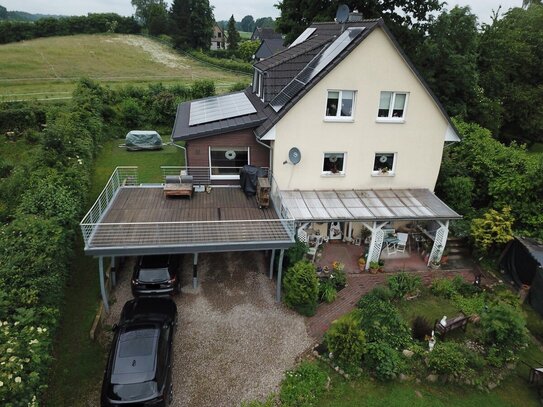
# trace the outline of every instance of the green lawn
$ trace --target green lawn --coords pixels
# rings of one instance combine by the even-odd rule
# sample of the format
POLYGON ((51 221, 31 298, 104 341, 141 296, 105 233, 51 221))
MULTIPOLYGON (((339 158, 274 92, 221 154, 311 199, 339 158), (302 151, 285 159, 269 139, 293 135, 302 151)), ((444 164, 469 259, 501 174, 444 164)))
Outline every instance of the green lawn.
MULTIPOLYGON (((106 351, 103 346, 90 340, 89 332, 100 301, 100 297, 97 260, 84 255, 82 239, 78 230, 78 237, 76 255, 72 267, 72 278, 67 290, 62 322, 55 346, 55 361, 52 368, 49 387, 44 402, 44 406, 57 407, 89 407, 89 397, 96 400, 99 394, 103 369, 105 365, 106 351)), ((93 174, 91 196, 88 203, 88 208, 92 205, 116 167, 125 165, 138 166, 140 182, 161 182, 160 165, 182 165, 182 150, 172 146, 165 146, 164 150, 130 152, 118 147, 125 139, 118 139, 104 143, 95 163, 95 169, 93 174)), ((167 137, 162 136, 165 142, 167 137)))
POLYGON ((214 81, 219 92, 224 92, 232 84, 246 79, 246 75, 239 75, 214 68, 177 53, 157 41, 143 36, 112 34, 96 34, 41 38, 22 42, 0 45, 0 100, 16 100, 37 99, 50 100, 70 98, 76 81, 83 76, 91 77, 104 85, 115 87, 127 85, 145 85, 155 82, 161 82, 165 84, 182 83, 189 84, 198 79, 210 79, 214 81))
POLYGON ((251 38, 252 34, 252 32, 238 31, 242 40, 249 40, 251 38))

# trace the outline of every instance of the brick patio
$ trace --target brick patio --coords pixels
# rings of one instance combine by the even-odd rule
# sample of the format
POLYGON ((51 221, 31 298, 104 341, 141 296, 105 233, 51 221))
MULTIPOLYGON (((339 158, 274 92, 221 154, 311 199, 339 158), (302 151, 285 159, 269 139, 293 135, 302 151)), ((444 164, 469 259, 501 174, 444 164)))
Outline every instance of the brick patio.
MULTIPOLYGON (((333 321, 356 307, 356 304, 360 297, 370 291, 376 286, 385 282, 387 278, 396 272, 387 272, 380 274, 358 273, 357 274, 347 273, 347 286, 339 292, 335 301, 329 304, 323 303, 318 306, 316 314, 306 320, 309 333, 316 341, 320 341, 323 335, 333 321)), ((412 271, 421 277, 424 284, 429 284, 433 279, 445 277, 452 278, 457 275, 461 275, 465 279, 470 282, 474 280, 475 274, 480 274, 472 269, 459 269, 455 270, 434 270, 412 271)), ((483 277, 483 285, 486 281, 483 277)))

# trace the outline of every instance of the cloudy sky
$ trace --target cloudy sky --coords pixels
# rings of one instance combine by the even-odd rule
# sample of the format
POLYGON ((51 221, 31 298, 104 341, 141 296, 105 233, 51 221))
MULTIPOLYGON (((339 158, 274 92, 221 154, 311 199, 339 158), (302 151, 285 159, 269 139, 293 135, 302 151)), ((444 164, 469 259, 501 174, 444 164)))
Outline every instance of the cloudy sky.
MULTIPOLYGON (((10 11, 17 10, 32 13, 68 15, 85 15, 90 12, 111 12, 128 16, 133 14, 133 9, 130 0, 26 0, 0 0, 0 4, 10 11)), ((217 20, 227 20, 232 13, 238 21, 246 15, 251 15, 255 18, 268 16, 277 17, 279 13, 273 5, 279 0, 211 0, 210 2, 214 7, 214 15, 217 20)), ((449 0, 447 8, 451 8, 458 4, 462 6, 469 5, 474 13, 478 15, 481 22, 489 22, 492 10, 496 10, 501 4, 503 12, 512 7, 518 7, 522 6, 522 0, 449 0)))

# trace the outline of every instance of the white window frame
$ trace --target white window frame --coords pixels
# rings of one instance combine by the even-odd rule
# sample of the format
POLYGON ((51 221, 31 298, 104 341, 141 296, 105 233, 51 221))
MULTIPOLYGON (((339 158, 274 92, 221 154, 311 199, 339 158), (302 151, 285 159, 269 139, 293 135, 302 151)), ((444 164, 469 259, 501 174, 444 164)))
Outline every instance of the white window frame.
POLYGON ((240 178, 239 174, 218 175, 212 173, 212 169, 211 152, 212 149, 229 149, 239 151, 246 149, 247 153, 247 164, 250 165, 251 163, 250 148, 249 146, 245 147, 237 146, 232 147, 224 146, 208 146, 208 152, 209 174, 211 180, 239 180, 240 178))
POLYGON ((347 152, 337 152, 331 151, 333 152, 323 152, 322 156, 321 167, 321 176, 345 176, 346 171, 347 159, 347 152), (343 155, 343 169, 335 173, 331 171, 325 171, 323 170, 324 164, 324 160, 326 159, 326 155, 333 155, 331 154, 339 155, 343 155))
POLYGON ((393 176, 396 174, 397 162, 397 153, 393 152, 382 151, 374 153, 374 159, 373 157, 371 172, 372 176, 393 176), (388 172, 383 172, 380 170, 374 170, 375 159, 377 155, 393 155, 393 161, 392 168, 387 171, 388 172))
POLYGON ((377 116, 376 121, 386 123, 404 123, 406 117, 409 98, 409 92, 405 91, 392 91, 380 91, 379 96, 377 110, 377 116), (389 106, 389 113, 387 117, 379 117, 381 94, 384 92, 388 92, 392 93, 392 95, 389 106), (399 94, 405 95, 405 100, 402 117, 393 117, 393 108, 395 103, 396 97, 399 94))
POLYGON ((341 90, 335 89, 328 89, 326 93, 326 100, 324 112, 324 121, 329 122, 354 122, 355 111, 356 97, 357 91, 355 90, 345 89, 341 90), (340 114, 341 110, 340 107, 342 103, 343 97, 343 93, 344 91, 352 92, 352 107, 350 116, 341 116, 340 114), (327 108, 329 96, 329 92, 339 92, 338 101, 338 108, 335 116, 327 116, 327 108))

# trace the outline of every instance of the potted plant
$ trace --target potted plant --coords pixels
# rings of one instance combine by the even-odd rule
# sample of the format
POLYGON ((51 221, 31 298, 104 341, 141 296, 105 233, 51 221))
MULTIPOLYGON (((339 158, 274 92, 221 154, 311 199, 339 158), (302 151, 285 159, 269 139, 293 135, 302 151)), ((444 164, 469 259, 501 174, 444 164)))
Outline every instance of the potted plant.
POLYGON ((366 264, 366 260, 364 256, 360 256, 358 259, 358 266, 360 271, 364 271, 365 269, 366 264))
POLYGON ((375 261, 371 261, 370 264, 369 268, 369 272, 372 274, 376 274, 378 272, 380 265, 379 267, 379 262, 375 261))
POLYGON ((378 262, 379 268, 378 266, 378 271, 382 273, 383 271, 384 273, 384 267, 385 263, 383 259, 380 259, 378 262))
POLYGON ((435 270, 439 269, 441 265, 440 261, 435 258, 430 261, 430 268, 435 270))

